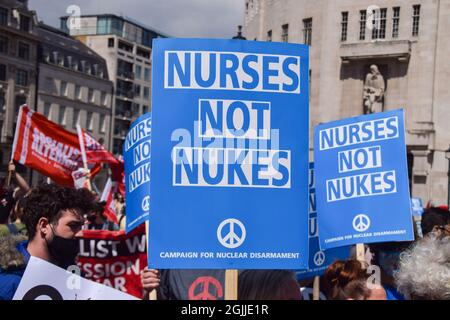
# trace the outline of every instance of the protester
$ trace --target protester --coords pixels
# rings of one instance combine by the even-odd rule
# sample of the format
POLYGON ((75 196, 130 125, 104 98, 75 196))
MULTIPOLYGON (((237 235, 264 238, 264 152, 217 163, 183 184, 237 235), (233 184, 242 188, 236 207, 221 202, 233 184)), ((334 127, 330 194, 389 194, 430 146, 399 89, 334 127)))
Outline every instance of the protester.
POLYGON ((400 256, 404 250, 408 249, 412 242, 389 242, 385 243, 374 244, 370 245, 371 250, 374 254, 372 262, 375 265, 380 267, 381 284, 385 290, 388 300, 405 300, 404 296, 400 294, 397 290, 395 281, 394 276, 398 271, 400 256))
POLYGON ((450 237, 435 233, 431 233, 419 241, 410 249, 404 252, 400 258, 400 268, 395 277, 399 291, 409 299, 416 300, 450 300, 450 237))
POLYGON ((449 210, 443 208, 437 207, 431 207, 424 210, 422 217, 421 224, 423 235, 424 236, 434 231, 441 232, 446 235, 450 237, 450 214, 449 210))
POLYGON ((326 287, 324 289, 327 295, 328 299, 333 300, 386 300, 386 292, 380 285, 372 284, 369 288, 369 275, 361 262, 357 260, 351 260, 343 261, 339 260, 329 266, 324 275, 326 287))
POLYGON ((12 234, 14 235, 21 234, 26 235, 26 230, 25 225, 20 221, 21 213, 21 202, 23 198, 29 190, 29 186, 20 174, 16 172, 15 165, 11 162, 8 167, 9 174, 11 178, 10 185, 2 187, 0 190, 0 236, 4 236, 8 234, 12 234))
POLYGON ((10 233, 14 233, 13 230, 14 230, 13 226, 9 223, 10 219, 11 212, 14 206, 13 190, 1 189, 0 192, 0 236, 4 236, 10 233))
POLYGON ((244 270, 239 273, 238 282, 238 300, 302 300, 300 287, 295 277, 294 272, 285 270, 244 270))
MULTIPOLYGON (((58 266, 64 268, 75 264, 75 259, 79 251, 79 240, 75 238, 80 232, 84 223, 83 215, 88 213, 95 208, 94 196, 86 189, 75 189, 59 187, 55 185, 44 184, 33 189, 26 197, 23 207, 23 220, 27 229, 29 240, 18 243, 15 248, 23 257, 23 265, 17 264, 20 269, 12 271, 2 266, 0 273, 0 300, 11 300, 20 281, 28 259, 32 256, 45 260, 58 266)), ((14 241, 10 239, 0 239, 0 242, 5 241, 14 241)), ((11 255, 18 256, 17 253, 11 255)))
POLYGON ((118 231, 119 229, 119 225, 118 225, 112 221, 108 220, 108 219, 104 214, 105 202, 99 202, 97 203, 96 203, 94 208, 90 215, 87 216, 87 219, 89 222, 86 229, 91 230, 99 230, 118 231))
POLYGON ((22 235, 17 235, 7 234, 0 237, 0 300, 11 300, 13 297, 24 271, 28 257, 27 252, 21 244, 28 239, 22 235))

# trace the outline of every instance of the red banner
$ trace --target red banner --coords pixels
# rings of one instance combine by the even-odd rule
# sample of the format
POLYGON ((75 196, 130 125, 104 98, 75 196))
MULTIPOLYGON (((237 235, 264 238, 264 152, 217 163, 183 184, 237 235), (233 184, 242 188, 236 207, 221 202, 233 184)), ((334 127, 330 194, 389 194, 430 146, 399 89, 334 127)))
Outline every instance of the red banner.
POLYGON ((140 277, 140 273, 147 265, 146 241, 145 226, 143 225, 127 235, 122 231, 113 232, 109 231, 84 230, 80 243, 80 254, 78 260, 79 265, 85 278, 107 285, 142 299, 143 290, 140 277))
POLYGON ((77 135, 66 130, 57 124, 50 121, 42 115, 29 109, 27 106, 22 106, 19 113, 13 147, 13 159, 21 164, 33 169, 50 178, 58 184, 73 187, 74 183, 71 173, 82 166, 81 152, 77 135))
POLYGON ((114 187, 113 189, 111 178, 107 181, 100 200, 106 202, 103 214, 111 221, 116 223, 117 225, 118 223, 117 214, 116 212, 114 198, 114 187))
POLYGON ((117 159, 97 141, 81 128, 78 125, 80 144, 82 143, 84 146, 86 154, 86 159, 87 163, 109 163, 116 164, 120 161, 117 159))

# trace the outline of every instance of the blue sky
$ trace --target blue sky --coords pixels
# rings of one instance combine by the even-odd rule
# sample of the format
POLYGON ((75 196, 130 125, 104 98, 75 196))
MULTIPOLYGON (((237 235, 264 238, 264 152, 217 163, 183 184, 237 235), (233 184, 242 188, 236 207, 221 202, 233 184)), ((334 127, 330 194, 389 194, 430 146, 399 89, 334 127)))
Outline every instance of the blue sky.
POLYGON ((70 5, 79 5, 82 14, 111 13, 130 17, 148 26, 174 37, 193 37, 230 38, 236 34, 237 25, 244 23, 244 0, 56 0, 29 0, 29 8, 37 11, 39 19, 50 25, 59 27, 59 16, 69 15, 66 11, 70 5))

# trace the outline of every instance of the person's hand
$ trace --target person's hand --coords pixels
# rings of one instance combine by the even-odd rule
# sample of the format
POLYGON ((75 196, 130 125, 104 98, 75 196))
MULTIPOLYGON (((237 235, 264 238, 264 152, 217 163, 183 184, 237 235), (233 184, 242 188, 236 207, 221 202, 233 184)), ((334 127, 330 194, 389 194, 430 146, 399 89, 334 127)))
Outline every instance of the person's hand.
POLYGON ((146 268, 146 269, 142 270, 141 273, 141 281, 144 291, 145 289, 148 293, 149 292, 159 287, 160 283, 160 273, 158 270, 154 270, 154 269, 150 270, 146 268))
POLYGON ((9 162, 8 167, 8 171, 13 172, 15 172, 16 168, 14 162, 10 161, 12 162, 9 162))

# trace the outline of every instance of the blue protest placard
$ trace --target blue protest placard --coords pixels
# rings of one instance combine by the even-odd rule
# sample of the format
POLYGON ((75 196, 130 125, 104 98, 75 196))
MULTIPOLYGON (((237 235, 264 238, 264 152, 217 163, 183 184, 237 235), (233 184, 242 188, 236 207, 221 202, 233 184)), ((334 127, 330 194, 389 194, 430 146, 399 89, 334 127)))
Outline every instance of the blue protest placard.
POLYGON ((318 227, 320 231, 320 249, 327 249, 352 244, 397 241, 408 241, 414 239, 410 202, 405 140, 404 117, 403 109, 337 121, 317 126, 314 132, 314 155, 316 170, 316 188, 318 219, 318 227))
POLYGON ((308 98, 308 47, 303 45, 230 40, 156 39, 153 44, 152 163, 151 171, 152 217, 150 225, 148 254, 150 267, 164 269, 295 269, 306 268, 308 263, 308 127, 309 123, 308 98))
POLYGON ((316 198, 315 191, 314 163, 310 163, 309 178, 309 234, 309 269, 297 270, 296 273, 297 280, 309 279, 314 277, 323 275, 330 264, 331 264, 337 260, 347 260, 350 254, 350 246, 342 247, 326 250, 321 250, 319 244, 319 232, 317 224, 316 198))
POLYGON ((132 125, 126 137, 123 147, 124 164, 125 168, 126 208, 126 233, 130 232, 148 219, 150 207, 150 169, 151 147, 151 142, 152 120, 151 113, 147 113, 139 117, 132 125))

